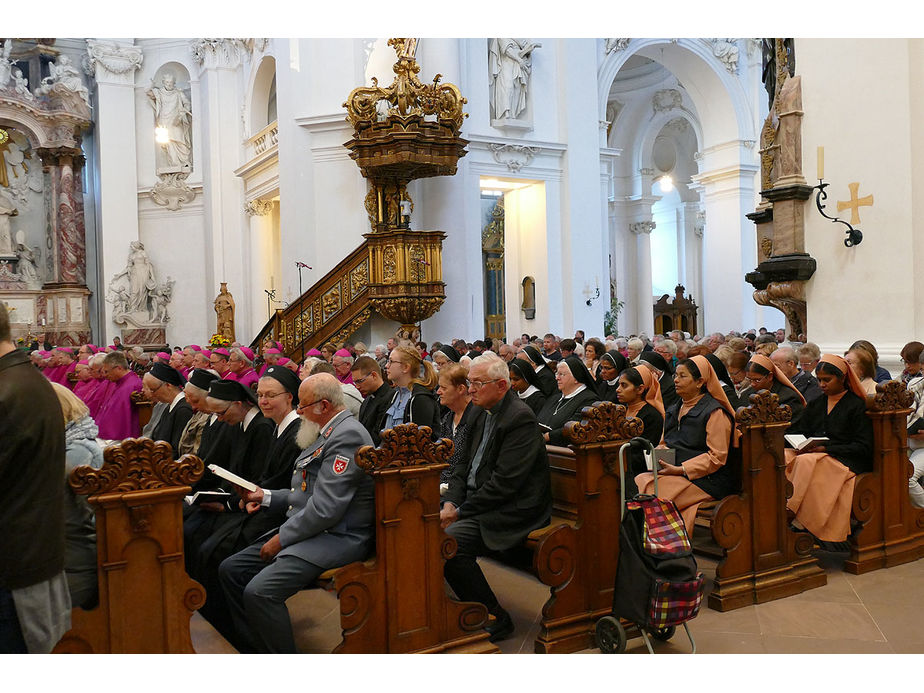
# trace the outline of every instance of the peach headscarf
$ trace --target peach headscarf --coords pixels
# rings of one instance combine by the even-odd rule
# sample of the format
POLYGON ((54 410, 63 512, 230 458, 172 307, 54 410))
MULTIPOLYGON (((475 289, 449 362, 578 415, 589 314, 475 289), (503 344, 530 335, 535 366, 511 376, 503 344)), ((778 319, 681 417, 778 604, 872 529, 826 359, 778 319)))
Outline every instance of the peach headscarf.
POLYGON ((759 365, 773 374, 775 380, 794 391, 798 396, 804 406, 806 403, 805 398, 775 363, 771 359, 764 355, 755 353, 750 357, 749 362, 759 365))
POLYGON ((858 376, 850 367, 844 358, 834 354, 823 354, 819 360, 819 362, 829 363, 837 368, 842 372, 846 374, 848 387, 852 392, 865 401, 867 394, 861 383, 858 376))
POLYGON ((690 358, 697 366, 700 372, 701 377, 705 379, 708 392, 713 398, 717 400, 724 410, 728 412, 732 420, 732 435, 731 446, 737 448, 741 433, 735 424, 735 411, 731 405, 714 370, 706 357, 701 355, 696 355, 690 358))
POLYGON ((660 387, 659 380, 654 377, 654 373, 646 367, 634 369, 640 374, 646 389, 644 397, 645 402, 649 404, 659 411, 663 418, 665 413, 660 387))

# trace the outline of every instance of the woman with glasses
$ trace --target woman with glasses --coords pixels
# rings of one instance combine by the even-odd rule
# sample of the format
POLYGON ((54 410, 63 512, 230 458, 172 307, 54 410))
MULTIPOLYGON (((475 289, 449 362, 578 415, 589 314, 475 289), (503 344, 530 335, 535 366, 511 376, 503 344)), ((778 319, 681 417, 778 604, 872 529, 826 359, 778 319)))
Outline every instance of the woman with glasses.
POLYGON ((397 346, 391 351, 386 364, 386 376, 396 389, 389 406, 385 411, 380 431, 390 429, 400 423, 414 423, 420 426, 430 426, 434 438, 438 437, 440 429, 440 408, 434 391, 438 385, 438 377, 432 362, 423 362, 416 348, 405 346, 397 346))
POLYGON ((449 466, 440 473, 440 484, 448 484, 455 466, 463 460, 468 432, 473 419, 483 410, 473 404, 469 390, 468 371, 459 364, 452 364, 441 368, 439 375, 439 386, 437 391, 440 403, 446 410, 441 420, 440 437, 452 440, 454 444, 453 453, 447 462, 449 466))
POLYGON ((742 405, 749 404, 750 395, 766 389, 778 396, 780 405, 789 405, 793 411, 789 430, 796 430, 798 424, 806 405, 804 397, 779 368, 769 357, 756 353, 751 358, 746 366, 745 375, 750 386, 742 391, 739 400, 742 405))
POLYGON ((527 362, 521 359, 514 358, 508 365, 511 387, 518 395, 520 399, 526 403, 537 417, 547 399, 539 388, 539 383, 535 371, 527 362))
POLYGON ((560 361, 557 367, 556 377, 559 393, 547 400, 538 416, 540 428, 545 431, 542 436, 546 442, 555 445, 563 446, 567 444, 562 432, 565 424, 570 421, 581 421, 583 408, 592 405, 598 398, 593 378, 580 358, 572 355, 560 361))
POLYGON ((618 384, 619 375, 629 367, 628 359, 617 350, 613 349, 605 353, 600 357, 596 377, 596 389, 601 401, 617 402, 618 384))

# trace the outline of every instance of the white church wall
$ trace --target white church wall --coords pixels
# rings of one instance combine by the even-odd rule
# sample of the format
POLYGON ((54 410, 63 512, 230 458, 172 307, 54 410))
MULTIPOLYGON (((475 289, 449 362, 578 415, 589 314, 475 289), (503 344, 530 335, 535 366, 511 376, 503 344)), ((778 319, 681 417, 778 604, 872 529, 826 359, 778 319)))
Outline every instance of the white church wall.
POLYGON ((919 124, 924 113, 920 85, 921 43, 917 40, 796 40, 796 73, 803 76, 803 169, 809 184, 816 184, 817 146, 824 146, 824 179, 829 183, 826 213, 850 220, 850 211, 837 212, 837 204, 850 198, 848 183, 859 182, 858 197, 873 195, 873 205, 860 207, 860 228, 865 235, 861 244, 853 248, 844 247, 844 227, 824 219, 814 207, 814 197, 805 203, 805 248, 818 262, 817 272, 806 285, 808 336, 825 350, 840 354, 856 339, 867 339, 877 347, 882 365, 895 374, 902 370, 897 355, 904 343, 924 337, 921 291, 914 278, 921 259, 924 233, 918 189, 924 174, 924 163, 919 124), (853 91, 844 90, 846 75, 853 91))
POLYGON ((560 287, 550 280, 550 270, 555 264, 551 258, 547 230, 549 218, 546 202, 547 198, 546 185, 539 183, 508 192, 504 195, 505 205, 505 294, 507 310, 506 330, 509 343, 523 333, 542 335, 550 331, 551 320, 550 307, 560 287), (520 308, 523 300, 522 282, 524 277, 531 277, 535 280, 536 296, 536 310, 534 319, 527 319, 520 308))

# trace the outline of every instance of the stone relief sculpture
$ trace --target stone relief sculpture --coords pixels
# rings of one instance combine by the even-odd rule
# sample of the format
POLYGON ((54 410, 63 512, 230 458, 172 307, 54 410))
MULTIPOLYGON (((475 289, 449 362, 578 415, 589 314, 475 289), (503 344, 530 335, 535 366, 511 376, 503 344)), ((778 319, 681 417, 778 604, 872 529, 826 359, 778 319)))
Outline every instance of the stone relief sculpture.
POLYGON ((41 83, 36 90, 36 95, 57 98, 63 101, 73 101, 78 98, 85 106, 89 108, 89 94, 78 70, 71 62, 69 56, 61 54, 55 62, 49 63, 49 76, 42 79, 41 83))
POLYGON ((18 215, 18 211, 14 204, 4 195, 0 192, 0 257, 14 257, 13 236, 10 218, 18 215))
POLYGON ((10 60, 10 56, 12 48, 12 43, 11 39, 6 39, 3 44, 2 52, 0 52, 0 89, 5 88, 9 82, 11 77, 12 61, 10 60))
POLYGON ((156 170, 157 174, 184 172, 189 173, 192 169, 191 124, 192 114, 189 100, 183 91, 176 86, 176 77, 171 73, 166 73, 162 79, 162 87, 155 86, 153 81, 146 93, 152 104, 155 116, 155 126, 160 129, 161 136, 157 139, 156 170))
POLYGON ((737 40, 732 38, 711 38, 709 40, 712 46, 713 53, 725 66, 729 73, 736 74, 738 69, 739 51, 737 44, 737 40))
POLYGON ((149 258, 142 242, 135 241, 131 243, 126 268, 114 276, 109 285, 106 300, 113 305, 113 321, 117 324, 130 324, 136 327, 162 326, 169 321, 167 307, 171 300, 175 281, 168 277, 166 283, 158 284, 155 269, 149 258))
POLYGON ((42 281, 38 273, 36 257, 39 251, 37 247, 31 250, 24 244, 20 242, 17 246, 16 253, 18 260, 17 272, 25 283, 29 289, 42 289, 42 281))
POLYGON ((214 309, 216 313, 216 333, 221 334, 233 342, 235 339, 234 318, 235 304, 232 296, 228 290, 226 282, 222 282, 220 288, 220 292, 214 301, 214 309))
POLYGON ((526 108, 531 67, 532 51, 542 45, 525 39, 505 38, 492 38, 489 43, 490 97, 493 120, 515 120, 520 118, 526 108))

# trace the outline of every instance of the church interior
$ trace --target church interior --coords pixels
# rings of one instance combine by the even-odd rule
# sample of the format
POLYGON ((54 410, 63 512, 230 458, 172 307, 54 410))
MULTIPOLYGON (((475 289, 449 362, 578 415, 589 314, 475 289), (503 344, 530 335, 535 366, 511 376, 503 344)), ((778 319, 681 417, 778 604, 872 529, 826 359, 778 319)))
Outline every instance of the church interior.
MULTIPOLYGON (((706 586, 698 616, 689 623, 698 652, 716 654, 924 654, 919 612, 904 601, 924 576, 924 511, 908 499, 909 440, 904 421, 918 406, 902 383, 909 343, 924 336, 924 288, 913 280, 924 250, 914 190, 924 178, 924 40, 897 38, 475 38, 0 38, 0 294, 15 345, 114 345, 155 356, 198 344, 264 356, 268 344, 297 367, 324 347, 395 342, 518 344, 522 334, 568 338, 578 332, 612 344, 672 333, 700 346, 708 335, 777 333, 792 350, 811 342, 823 354, 845 355, 859 339, 872 341, 889 384, 868 391, 875 466, 857 486, 849 540, 819 551, 790 529, 781 424, 775 400, 752 400, 751 419, 740 417, 739 506, 722 502, 697 515, 692 541, 706 586)), ((620 444, 637 435, 619 414, 595 439, 551 452, 553 519, 566 518, 558 540, 530 535, 527 561, 480 560, 488 580, 508 602, 517 635, 493 645, 464 622, 433 626, 434 608, 456 615, 442 591, 442 568, 413 582, 425 600, 399 595, 383 607, 368 604, 418 558, 424 575, 450 556, 434 551, 411 558, 401 541, 377 542, 380 574, 321 575, 327 589, 302 591, 287 601, 299 652, 601 652, 591 624, 610 608, 613 574, 590 568, 619 537, 587 528, 605 520, 619 525, 619 482, 613 468, 620 444), (424 646, 414 629, 439 631, 424 646), (367 634, 377 617, 384 633, 367 634)), ((436 525, 411 518, 414 502, 439 517, 438 474, 419 460, 404 475, 376 477, 376 503, 390 503, 406 545, 430 544, 436 525)), ((193 589, 175 606, 155 651, 230 654, 239 650, 202 616, 193 589)), ((157 542, 178 547, 179 564, 156 568, 171 590, 182 590, 183 525, 170 515, 183 501, 163 488, 146 517, 125 500, 123 523, 159 522, 157 542)), ((118 651, 111 623, 106 647, 82 634, 61 651, 118 651)), ((674 639, 652 643, 656 653, 689 653, 690 643, 679 627, 674 639)), ((125 531, 111 515, 108 561, 125 531)), ((627 652, 645 654, 647 644, 630 628, 627 652)), ((427 465, 445 461, 440 450, 422 442, 427 465)))

